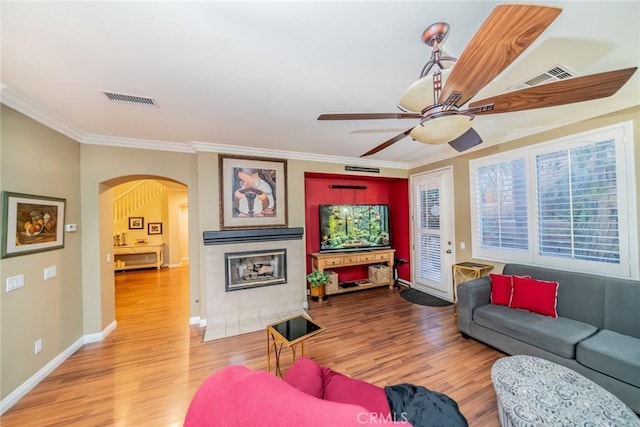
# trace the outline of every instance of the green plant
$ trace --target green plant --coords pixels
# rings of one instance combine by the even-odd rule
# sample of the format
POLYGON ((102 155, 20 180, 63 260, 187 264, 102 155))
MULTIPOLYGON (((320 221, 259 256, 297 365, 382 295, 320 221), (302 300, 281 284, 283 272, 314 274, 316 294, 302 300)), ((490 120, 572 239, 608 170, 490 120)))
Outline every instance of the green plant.
POLYGON ((329 273, 322 271, 314 270, 306 276, 307 281, 312 288, 324 285, 329 282, 330 277, 329 273))

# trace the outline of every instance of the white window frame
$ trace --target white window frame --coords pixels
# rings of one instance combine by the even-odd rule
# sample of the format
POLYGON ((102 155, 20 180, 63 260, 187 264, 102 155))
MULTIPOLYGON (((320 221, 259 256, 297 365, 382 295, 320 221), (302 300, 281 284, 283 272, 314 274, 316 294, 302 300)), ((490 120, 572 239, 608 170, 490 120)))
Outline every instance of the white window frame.
POLYGON ((621 123, 553 140, 476 159, 469 161, 472 257, 502 263, 518 263, 543 266, 570 271, 588 272, 618 277, 636 279, 640 278, 639 266, 637 201, 633 130, 632 120, 621 123), (620 258, 620 264, 613 264, 540 255, 539 251, 537 203, 537 181, 535 177, 536 165, 536 155, 544 153, 568 149, 610 139, 614 139, 616 148, 616 164, 618 203, 620 258), (515 160, 520 158, 525 158, 527 179, 528 251, 520 252, 480 247, 478 240, 478 231, 476 177, 476 172, 479 167, 515 160))
POLYGON ((531 258, 530 254, 532 241, 531 215, 529 198, 531 182, 528 178, 530 175, 530 163, 527 159, 527 149, 516 149, 506 152, 469 161, 470 185, 471 213, 472 249, 472 254, 473 258, 498 261, 502 259, 508 259, 512 262, 521 263, 531 263, 531 258), (529 251, 513 251, 502 249, 482 247, 478 239, 478 235, 479 229, 476 215, 478 211, 476 187, 476 170, 483 167, 521 159, 525 159, 525 175, 527 178, 527 217, 528 229, 527 236, 529 251))

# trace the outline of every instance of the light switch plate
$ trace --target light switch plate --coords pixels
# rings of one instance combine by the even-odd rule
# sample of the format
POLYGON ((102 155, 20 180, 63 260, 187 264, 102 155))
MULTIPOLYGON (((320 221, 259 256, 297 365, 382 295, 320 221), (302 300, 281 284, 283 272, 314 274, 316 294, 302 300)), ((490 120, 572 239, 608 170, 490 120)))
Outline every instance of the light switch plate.
POLYGON ((56 266, 51 266, 44 269, 44 280, 48 280, 53 278, 56 277, 57 273, 57 271, 56 266))
POLYGON ((20 288, 24 287, 24 276, 25 275, 21 274, 20 275, 12 276, 7 278, 6 281, 6 292, 9 292, 14 290, 20 288))

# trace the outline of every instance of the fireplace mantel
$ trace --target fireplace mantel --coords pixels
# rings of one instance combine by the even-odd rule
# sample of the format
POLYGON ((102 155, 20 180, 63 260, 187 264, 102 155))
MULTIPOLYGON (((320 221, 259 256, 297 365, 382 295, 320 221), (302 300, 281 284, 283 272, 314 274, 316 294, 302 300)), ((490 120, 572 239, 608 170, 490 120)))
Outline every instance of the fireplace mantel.
POLYGON ((291 228, 256 229, 240 230, 203 231, 204 245, 212 245, 233 244, 255 242, 280 241, 285 240, 297 240, 302 239, 304 231, 303 227, 295 227, 291 228))

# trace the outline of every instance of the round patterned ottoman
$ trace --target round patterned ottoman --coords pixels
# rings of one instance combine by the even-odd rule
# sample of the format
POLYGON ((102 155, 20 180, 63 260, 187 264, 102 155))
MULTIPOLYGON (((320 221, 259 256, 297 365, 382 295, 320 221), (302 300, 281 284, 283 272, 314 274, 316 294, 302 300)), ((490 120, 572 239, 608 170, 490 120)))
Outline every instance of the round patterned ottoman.
POLYGON ((519 427, 544 426, 640 426, 640 420, 628 407, 612 394, 580 374, 563 366, 535 357, 519 355, 501 358, 495 362, 492 368, 492 381, 497 397, 500 422, 502 426, 515 426, 519 427))

